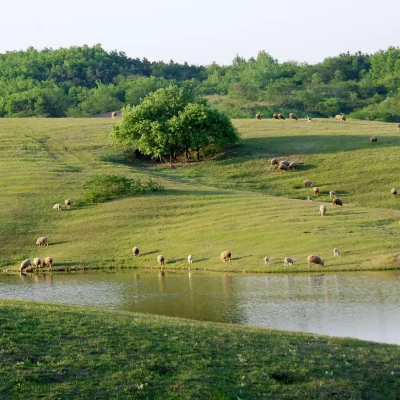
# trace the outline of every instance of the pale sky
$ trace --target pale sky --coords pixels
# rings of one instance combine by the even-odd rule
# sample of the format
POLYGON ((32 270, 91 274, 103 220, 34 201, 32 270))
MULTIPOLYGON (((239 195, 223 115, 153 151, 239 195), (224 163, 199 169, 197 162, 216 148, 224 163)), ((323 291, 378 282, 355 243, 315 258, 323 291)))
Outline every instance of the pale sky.
POLYGON ((257 55, 260 50, 265 50, 280 61, 294 60, 315 63, 347 51, 372 53, 390 46, 400 46, 400 0, 235 0, 13 0, 0 0, 0 51, 25 49, 30 46, 40 49, 47 47, 55 48, 86 44, 91 45, 99 43, 107 50, 119 50, 134 58, 147 58, 151 61, 170 60, 207 65, 214 61, 220 64, 230 64, 237 54, 246 58, 257 55))

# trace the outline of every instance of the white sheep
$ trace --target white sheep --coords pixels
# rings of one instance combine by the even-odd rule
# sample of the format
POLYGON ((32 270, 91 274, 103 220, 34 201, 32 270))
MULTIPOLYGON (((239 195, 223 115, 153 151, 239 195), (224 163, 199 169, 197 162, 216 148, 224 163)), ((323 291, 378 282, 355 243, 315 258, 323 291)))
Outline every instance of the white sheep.
POLYGON ((70 199, 66 199, 65 201, 65 205, 68 209, 71 207, 71 203, 72 204, 70 199))
POLYGON ((20 272, 22 273, 25 272, 28 267, 32 266, 30 259, 27 259, 25 260, 20 264, 19 271, 20 272))
POLYGON ((61 205, 58 203, 53 206, 53 210, 59 211, 63 210, 61 208, 61 205))
POLYGON ((264 259, 265 266, 269 265, 270 261, 269 257, 267 255, 264 259))
POLYGON ((193 262, 193 258, 194 260, 193 255, 189 255, 187 259, 189 264, 192 264, 193 262))
POLYGON ((42 263, 40 258, 34 258, 33 263, 34 267, 39 268, 42 266, 42 263))
POLYGON ((335 256, 339 256, 340 254, 339 249, 335 247, 333 250, 334 257, 335 256))
POLYGON ((43 261, 43 266, 49 266, 50 270, 52 268, 53 260, 53 258, 51 257, 45 257, 43 261))
POLYGON ((163 266, 165 263, 165 257, 162 255, 158 255, 157 260, 158 264, 161 266, 163 266))
POLYGON ((44 237, 39 237, 36 242, 36 245, 39 246, 48 246, 48 240, 47 236, 42 236, 44 237))
POLYGON ((320 207, 320 208, 319 212, 321 216, 325 216, 327 211, 325 204, 322 204, 320 207))
POLYGON ((138 257, 140 252, 139 247, 135 246, 132 251, 133 251, 133 255, 136 257, 138 257))

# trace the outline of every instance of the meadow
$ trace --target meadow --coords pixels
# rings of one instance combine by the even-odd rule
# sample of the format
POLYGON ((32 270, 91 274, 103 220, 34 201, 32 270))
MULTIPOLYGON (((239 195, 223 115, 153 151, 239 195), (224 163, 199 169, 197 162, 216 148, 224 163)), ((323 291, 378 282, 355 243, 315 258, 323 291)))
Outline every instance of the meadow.
POLYGON ((157 267, 156 256, 163 253, 167 261, 166 268, 187 268, 186 256, 193 253, 195 260, 192 268, 256 272, 279 272, 384 269, 397 268, 395 258, 399 253, 400 224, 399 199, 390 195, 391 187, 400 187, 398 155, 400 135, 394 124, 350 120, 342 124, 326 118, 312 121, 233 120, 243 140, 223 154, 215 154, 198 163, 162 164, 135 161, 124 156, 120 150, 111 145, 109 130, 117 120, 95 118, 87 119, 0 119, 0 239, 1 243, 0 268, 17 270, 20 262, 26 258, 53 256, 55 269, 157 267), (82 184, 95 176, 122 175, 130 179, 154 180, 166 188, 162 191, 118 198, 100 204, 83 202, 82 184), (280 173, 269 164, 272 157, 302 162, 299 171, 280 173), (305 199, 313 193, 303 185, 303 179, 311 179, 322 191, 312 202, 305 199), (307 266, 306 257, 314 253, 325 260, 325 267, 307 266), (336 190, 344 202, 344 207, 332 207, 329 190, 336 190), (55 203, 63 203, 66 198, 72 199, 72 209, 58 212, 51 209, 55 203), (224 249, 232 252, 232 262, 223 264, 218 257, 224 249), (48 235, 50 246, 36 248, 36 238, 48 235), (295 258, 294 267, 283 267, 283 259, 288 256, 295 258), (324 218, 318 214, 320 203, 326 203, 328 211, 324 218), (132 256, 132 246, 139 246, 142 254, 138 259, 132 256), (370 135, 378 135, 378 145, 369 142, 370 135), (333 257, 333 247, 340 248, 341 257, 333 257), (264 267, 263 256, 270 256, 271 264, 264 267))
POLYGON ((400 389, 400 347, 356 340, 223 324, 105 310, 5 300, 0 299, 0 395, 2 399, 142 399, 375 399, 397 400, 400 389))

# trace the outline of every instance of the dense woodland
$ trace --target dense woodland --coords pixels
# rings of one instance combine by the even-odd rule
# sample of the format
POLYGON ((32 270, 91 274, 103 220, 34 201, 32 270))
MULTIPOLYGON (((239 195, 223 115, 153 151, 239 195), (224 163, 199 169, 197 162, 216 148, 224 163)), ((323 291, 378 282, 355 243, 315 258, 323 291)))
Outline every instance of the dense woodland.
POLYGON ((136 105, 149 93, 172 84, 190 90, 195 94, 204 96, 218 109, 235 118, 253 117, 257 111, 264 117, 269 117, 275 112, 296 112, 300 116, 326 117, 341 113, 355 118, 386 121, 400 121, 400 48, 390 48, 371 55, 359 53, 345 54, 325 59, 322 63, 311 65, 294 62, 280 63, 266 52, 260 52, 256 58, 245 59, 237 56, 229 66, 221 66, 215 63, 208 66, 196 66, 187 64, 157 62, 129 58, 122 52, 106 52, 100 45, 78 47, 37 50, 30 48, 25 51, 11 51, 0 55, 0 117, 74 117, 87 116, 119 109, 125 105, 136 105))

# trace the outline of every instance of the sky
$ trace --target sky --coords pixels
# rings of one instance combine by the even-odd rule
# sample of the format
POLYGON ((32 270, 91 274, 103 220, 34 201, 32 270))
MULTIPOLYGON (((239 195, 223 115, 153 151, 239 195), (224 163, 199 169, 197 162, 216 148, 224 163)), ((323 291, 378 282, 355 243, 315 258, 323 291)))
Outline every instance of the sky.
POLYGON ((234 0, 48 0, 13 0, 0 5, 0 53, 10 50, 21 50, 32 46, 38 49, 100 44, 107 50, 124 51, 131 58, 146 58, 151 61, 170 60, 200 65, 207 65, 213 62, 228 65, 236 55, 247 58, 256 57, 259 51, 264 50, 280 61, 294 60, 300 62, 315 63, 347 51, 370 53, 400 45, 400 1, 395 0, 234 0))

